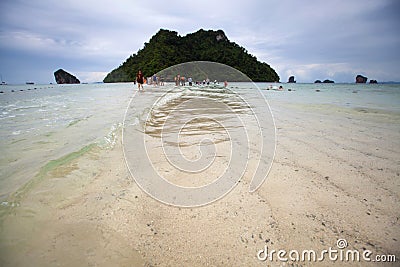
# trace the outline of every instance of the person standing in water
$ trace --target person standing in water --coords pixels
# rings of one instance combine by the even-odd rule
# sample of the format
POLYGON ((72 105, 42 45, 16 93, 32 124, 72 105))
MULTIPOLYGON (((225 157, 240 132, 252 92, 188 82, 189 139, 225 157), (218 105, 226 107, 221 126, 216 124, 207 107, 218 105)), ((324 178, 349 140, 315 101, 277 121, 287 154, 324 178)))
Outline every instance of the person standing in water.
POLYGON ((144 76, 141 70, 139 70, 136 76, 136 81, 138 85, 138 90, 141 91, 141 89, 144 90, 143 86, 144 80, 144 76))
POLYGON ((155 73, 152 77, 152 82, 153 86, 157 86, 158 84, 157 77, 155 73))

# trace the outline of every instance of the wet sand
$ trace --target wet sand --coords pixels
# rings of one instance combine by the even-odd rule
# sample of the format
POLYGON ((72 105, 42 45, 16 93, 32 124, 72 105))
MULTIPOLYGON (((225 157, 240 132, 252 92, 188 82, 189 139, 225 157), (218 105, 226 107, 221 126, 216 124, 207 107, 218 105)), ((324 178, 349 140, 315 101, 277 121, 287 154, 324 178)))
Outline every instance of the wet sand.
MULTIPOLYGON (((106 150, 93 147, 82 157, 70 160, 64 164, 47 170, 40 181, 17 199, 18 207, 9 208, 6 215, 2 215, 0 251, 0 265, 5 266, 267 266, 280 266, 281 262, 259 261, 256 253, 267 245, 269 249, 301 250, 308 249, 320 251, 329 247, 336 248, 336 241, 341 238, 347 239, 349 249, 370 250, 375 254, 400 254, 399 201, 400 197, 399 156, 400 140, 399 115, 364 111, 348 108, 331 107, 327 105, 305 106, 276 101, 270 101, 277 129, 277 150, 270 174, 264 184, 254 193, 248 193, 249 177, 245 176, 234 190, 220 200, 200 208, 181 208, 164 205, 145 194, 131 178, 124 161, 120 135, 113 149, 106 150)), ((326 260, 318 263, 301 262, 294 266, 332 266, 332 262, 326 260)), ((366 266, 365 262, 337 262, 338 266, 366 266)))

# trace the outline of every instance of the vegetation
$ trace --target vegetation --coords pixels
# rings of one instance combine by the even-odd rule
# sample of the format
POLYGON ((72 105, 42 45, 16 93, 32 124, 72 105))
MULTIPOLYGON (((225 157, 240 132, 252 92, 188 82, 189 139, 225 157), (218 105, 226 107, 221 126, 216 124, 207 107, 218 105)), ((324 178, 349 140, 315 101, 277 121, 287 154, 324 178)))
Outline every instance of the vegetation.
POLYGON ((161 29, 158 33, 153 36, 148 43, 145 43, 144 48, 139 50, 136 54, 131 55, 126 61, 117 68, 112 71, 105 77, 104 82, 127 82, 134 81, 137 72, 140 68, 146 76, 150 76, 176 64, 194 61, 210 61, 225 64, 239 70, 245 74, 251 79, 256 82, 267 81, 271 82, 275 81, 279 81, 279 77, 275 71, 266 63, 257 61, 257 58, 251 55, 242 47, 233 42, 230 42, 222 30, 215 31, 211 30, 200 30, 182 37, 176 33, 178 32, 161 29))

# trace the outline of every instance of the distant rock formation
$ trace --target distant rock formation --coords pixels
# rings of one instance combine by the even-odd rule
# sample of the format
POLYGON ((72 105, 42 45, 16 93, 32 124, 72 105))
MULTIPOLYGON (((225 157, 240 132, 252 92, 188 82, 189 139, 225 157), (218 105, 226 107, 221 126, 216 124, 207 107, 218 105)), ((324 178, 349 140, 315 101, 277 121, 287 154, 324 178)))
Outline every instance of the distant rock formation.
POLYGON ((356 83, 366 83, 368 78, 361 75, 357 75, 356 78, 356 83))
POLYGON ((370 80, 370 82, 368 83, 373 84, 377 84, 378 83, 377 80, 370 80))
POLYGON ((322 83, 321 80, 317 80, 313 83, 322 83))
POLYGON ((60 69, 55 72, 54 73, 55 79, 58 85, 59 84, 80 84, 80 81, 76 77, 71 74, 67 72, 62 69, 60 69))
POLYGON ((288 80, 288 83, 296 83, 295 78, 294 76, 290 76, 288 80))
POLYGON ((322 82, 324 83, 334 83, 334 81, 327 79, 322 82))

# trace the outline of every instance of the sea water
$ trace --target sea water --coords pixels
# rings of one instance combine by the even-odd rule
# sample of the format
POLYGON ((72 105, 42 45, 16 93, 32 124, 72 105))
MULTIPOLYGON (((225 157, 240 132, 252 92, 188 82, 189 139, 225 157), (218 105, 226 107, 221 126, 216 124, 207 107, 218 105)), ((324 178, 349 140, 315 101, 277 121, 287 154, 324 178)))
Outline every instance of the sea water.
MULTIPOLYGON (((283 84, 284 91, 275 91, 265 92, 271 101, 281 101, 293 103, 312 105, 333 105, 346 108, 363 108, 373 110, 379 110, 391 112, 400 112, 400 84, 315 84, 300 84, 294 83, 292 84, 283 84)), ((261 89, 268 89, 270 84, 258 84, 261 89)))
MULTIPOLYGON (((100 147, 112 147, 116 136, 121 129, 126 108, 131 97, 137 97, 136 87, 131 83, 115 84, 48 85, 1 85, 0 104, 0 201, 7 204, 6 199, 19 188, 35 177, 42 167, 52 164, 63 164, 63 159, 69 156, 78 157, 82 155, 93 145, 100 147)), ((356 112, 375 113, 381 113, 391 116, 391 120, 400 131, 400 85, 394 84, 282 84, 285 91, 266 90, 271 87, 275 88, 278 84, 262 83, 256 84, 271 106, 273 115, 285 111, 285 105, 294 105, 305 108, 316 106, 323 109, 332 111, 332 115, 338 110, 351 110, 356 112)), ((229 83, 228 88, 236 91, 245 90, 254 90, 254 85, 247 83, 229 83)), ((180 92, 187 89, 182 87, 175 88, 172 92, 171 100, 186 96, 180 92)), ((141 96, 152 98, 153 86, 147 86, 141 96)), ((158 87, 157 90, 169 90, 175 86, 170 84, 163 87, 158 87)), ((205 90, 200 86, 197 90, 205 90)))
POLYGON ((115 133, 121 125, 124 112, 129 99, 132 95, 134 88, 133 84, 83 84, 79 85, 11 85, 1 86, 0 107, 0 201, 4 201, 11 194, 34 177, 42 167, 50 162, 54 164, 67 155, 84 151, 93 144, 104 147, 112 146, 115 141, 115 133))

